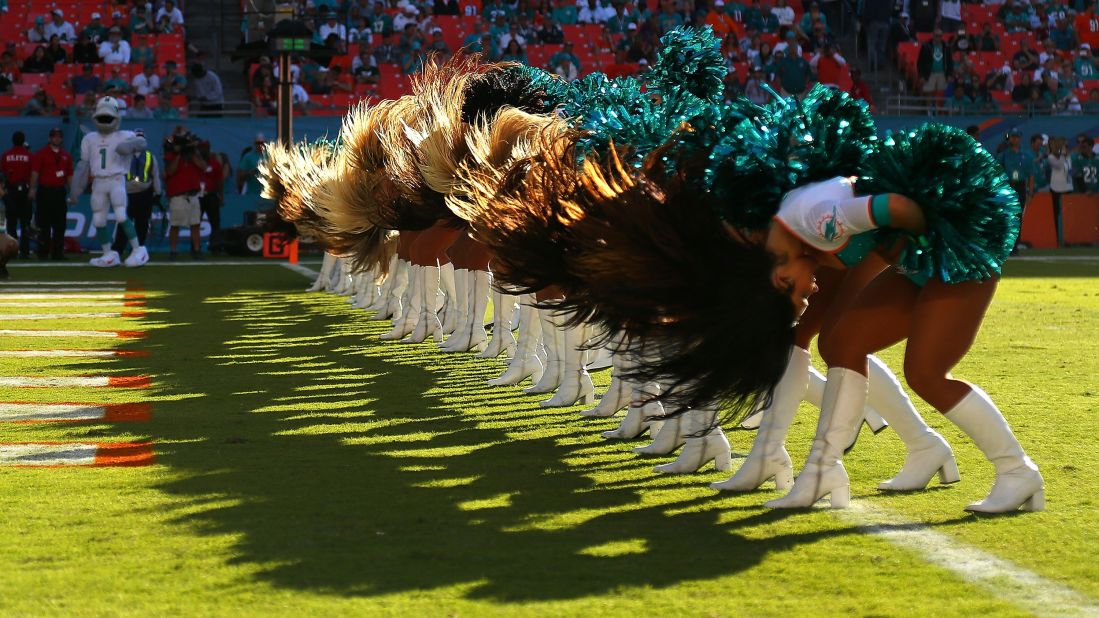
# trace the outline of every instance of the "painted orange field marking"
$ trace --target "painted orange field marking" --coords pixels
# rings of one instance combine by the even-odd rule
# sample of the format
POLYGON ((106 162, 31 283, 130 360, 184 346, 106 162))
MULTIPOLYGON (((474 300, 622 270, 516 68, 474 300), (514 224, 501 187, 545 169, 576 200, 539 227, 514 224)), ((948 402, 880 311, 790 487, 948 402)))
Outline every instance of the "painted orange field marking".
POLYGON ((51 404, 13 402, 11 403, 0 403, 0 422, 25 423, 60 422, 84 422, 93 421, 116 422, 145 422, 151 419, 152 405, 148 403, 118 404, 57 403, 51 404))
POLYGON ((0 387, 25 388, 89 387, 138 388, 147 388, 151 382, 149 376, 9 376, 0 378, 0 387))
POLYGON ((37 443, 0 443, 0 466, 29 467, 129 467, 151 465, 155 458, 152 443, 80 443, 41 442, 37 443))

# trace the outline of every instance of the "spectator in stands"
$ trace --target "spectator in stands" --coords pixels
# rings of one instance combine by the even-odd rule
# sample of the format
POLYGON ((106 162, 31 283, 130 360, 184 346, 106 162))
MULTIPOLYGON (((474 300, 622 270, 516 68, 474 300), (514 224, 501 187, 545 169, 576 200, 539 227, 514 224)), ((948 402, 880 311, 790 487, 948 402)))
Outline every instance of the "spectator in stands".
POLYGON ((612 34, 625 34, 629 24, 634 23, 625 12, 624 7, 622 3, 617 3, 614 8, 615 13, 607 21, 605 25, 606 30, 612 34))
POLYGON ((1008 32, 1023 32, 1029 30, 1031 26, 1030 13, 1025 5, 1019 0, 1006 0, 998 13, 1008 32))
POLYGON ((352 74, 359 83, 376 83, 379 76, 378 65, 378 61, 372 50, 368 45, 360 48, 359 54, 352 60, 351 67, 352 74))
POLYGON ((175 6, 174 0, 165 0, 163 5, 157 12, 154 19, 159 23, 163 17, 167 16, 172 27, 177 28, 184 26, 184 17, 180 9, 175 6))
POLYGON ((435 0, 433 4, 433 9, 432 11, 434 15, 460 15, 460 6, 457 0, 435 0))
POLYGON ((68 53, 61 44, 58 36, 55 35, 51 37, 49 44, 46 49, 46 56, 52 64, 67 63, 69 59, 68 57, 68 53))
POLYGON ((122 40, 121 30, 116 26, 112 26, 108 33, 108 40, 100 44, 98 52, 100 57, 105 64, 126 64, 130 62, 131 50, 128 42, 122 40))
POLYGON ((911 23, 910 17, 907 12, 902 12, 897 20, 892 26, 890 31, 888 43, 889 55, 891 58, 895 57, 897 46, 902 43, 914 43, 918 41, 917 35, 915 30, 911 23))
POLYGON ((424 61, 421 43, 419 40, 414 40, 410 45, 408 51, 402 54, 400 64, 403 74, 408 75, 414 75, 422 70, 424 61))
POLYGON ((1014 87, 1013 76, 1009 66, 1005 63, 1003 67, 999 68, 994 68, 986 72, 983 82, 982 88, 988 92, 1011 92, 1014 87))
POLYGON ((131 82, 131 86, 134 92, 141 95, 157 95, 160 89, 160 79, 156 72, 156 64, 151 62, 146 62, 143 66, 141 72, 134 76, 131 82))
POLYGON ((1089 88, 1087 99, 1082 104, 1082 111, 1091 114, 1095 114, 1099 113, 1099 88, 1089 88))
POLYGON ((64 20, 64 12, 58 8, 54 8, 51 13, 51 22, 45 25, 45 30, 47 41, 51 36, 56 35, 60 38, 62 42, 73 42, 77 39, 75 31, 71 23, 64 20))
POLYGON ((104 91, 113 96, 117 97, 128 93, 130 87, 128 82, 121 75, 121 70, 117 65, 111 68, 111 77, 103 85, 104 91), (115 92, 111 93, 112 89, 115 92))
POLYGON ((133 119, 154 119, 154 113, 152 109, 147 106, 147 100, 145 95, 141 94, 135 94, 133 98, 134 104, 126 111, 126 118, 133 119))
POLYGON ((950 43, 951 53, 959 54, 963 56, 974 50, 969 36, 964 27, 957 30, 956 35, 950 43))
POLYGON ((514 23, 509 26, 509 30, 499 37, 498 44, 499 48, 506 50, 514 40, 520 47, 526 45, 527 41, 518 31, 518 25, 514 23))
POLYGON ((24 73, 34 74, 49 73, 53 73, 53 63, 46 53, 46 46, 38 45, 34 50, 31 56, 24 60, 21 70, 24 73))
POLYGON ((1064 236, 1062 212, 1062 199, 1064 195, 1073 192, 1071 160, 1065 137, 1051 137, 1049 141, 1049 151, 1047 157, 1050 174, 1049 188, 1051 195, 1055 231, 1058 247, 1064 247, 1064 236))
POLYGON ((1056 22, 1056 26, 1050 30, 1048 40, 1052 40, 1057 50, 1062 51, 1071 51, 1077 47, 1077 42, 1075 33, 1072 28, 1071 24, 1067 18, 1059 18, 1056 22))
POLYGON ((345 25, 339 22, 338 14, 334 11, 330 11, 327 16, 327 20, 319 27, 319 33, 321 40, 326 40, 330 34, 335 34, 340 41, 347 42, 348 38, 347 30, 345 25))
POLYGON ((813 81, 811 67, 801 54, 795 54, 787 53, 775 62, 775 73, 784 94, 792 95, 799 98, 804 94, 813 81))
POLYGON ((190 85, 191 91, 190 98, 198 102, 200 110, 206 112, 218 112, 223 109, 224 101, 224 96, 221 82, 219 78, 214 72, 209 70, 200 62, 195 62, 191 67, 190 75, 192 79, 190 85))
MULTIPOLYGON (((603 19, 605 16, 597 0, 586 0, 581 7, 577 15, 577 22, 584 24, 599 24, 604 23, 605 19, 603 19)), ((506 45, 501 46, 506 48, 506 45)))
POLYGON ((264 76, 253 89, 252 94, 252 103, 257 110, 272 114, 276 113, 278 96, 276 82, 272 76, 264 76))
POLYGON ((165 70, 165 74, 160 80, 162 94, 170 95, 185 94, 188 83, 186 76, 178 72, 176 63, 170 60, 164 63, 165 70))
POLYGON ((155 33, 162 34, 172 34, 176 33, 175 26, 172 25, 169 17, 165 15, 160 17, 157 21, 154 27, 155 33))
POLYGON ((102 81, 93 71, 93 65, 89 64, 84 64, 81 74, 73 76, 69 81, 74 95, 83 95, 87 93, 95 94, 99 92, 102 87, 102 81))
POLYGON ((370 24, 365 17, 359 17, 348 31, 347 36, 348 43, 370 44, 372 37, 372 32, 370 24))
POLYGON ((891 31, 890 23, 891 13, 891 3, 885 2, 868 2, 863 4, 861 19, 862 27, 866 33, 866 42, 869 65, 873 69, 878 68, 880 59, 891 57, 890 47, 895 50, 897 42, 893 42, 889 48, 891 31))
POLYGON ((98 53, 98 45, 92 41, 86 32, 81 34, 74 46, 72 52, 72 62, 80 64, 97 64, 102 61, 98 53))
POLYGON ((525 64, 529 64, 528 58, 523 48, 519 43, 517 39, 511 39, 500 58, 501 61, 510 62, 515 62, 525 64))
POLYGON ((1025 105, 1028 114, 1032 116, 1039 115, 1049 115, 1052 111, 1052 106, 1051 99, 1044 96, 1042 87, 1037 84, 1031 86, 1028 98, 1025 105))
POLYGON ((940 0, 939 5, 939 26, 945 30, 953 31, 963 27, 962 17, 961 0, 940 0))
POLYGON ((848 92, 852 97, 865 101, 869 106, 872 112, 876 111, 871 89, 862 77, 861 70, 857 67, 850 67, 851 86, 848 92))
POLYGON ((570 81, 577 79, 579 76, 579 72, 575 65, 566 57, 559 57, 555 65, 551 59, 551 64, 554 73, 565 80, 570 81))
MULTIPOLYGON (((777 20, 781 29, 793 29, 796 14, 795 10, 789 6, 788 0, 776 0, 775 4, 770 10, 777 20)), ((864 6, 864 14, 869 6, 864 6)), ((885 23, 888 24, 888 18, 885 23)))
POLYGON ((563 49, 552 56, 549 61, 551 66, 557 68, 562 60, 566 60, 574 66, 577 72, 581 72, 583 68, 579 58, 574 52, 574 45, 572 41, 566 41, 563 46, 563 49))
POLYGON ((9 76, 1 72, 0 73, 0 94, 12 94, 14 90, 13 86, 14 82, 9 76))
POLYGON ((1024 207, 1033 191, 1035 178, 1034 156, 1021 150, 1021 132, 1017 129, 1011 129, 1008 134, 1008 148, 997 155, 1008 176, 1009 183, 1016 193, 1024 207))
POLYGON ((441 28, 435 28, 432 32, 432 37, 427 48, 427 52, 431 54, 435 54, 437 61, 444 61, 453 55, 451 51, 444 40, 441 28))
POLYGON ((812 37, 813 27, 816 22, 820 22, 824 27, 826 32, 830 32, 828 21, 824 14, 821 11, 818 2, 813 2, 809 5, 809 9, 802 16, 797 27, 797 32, 798 36, 806 40, 812 37))
POLYGON ((405 32, 407 26, 416 26, 418 22, 418 10, 415 6, 407 5, 404 9, 393 18, 393 28, 394 32, 405 32))
POLYGON ((941 29, 934 29, 932 39, 921 47, 917 63, 917 69, 921 82, 922 93, 929 94, 945 91, 948 79, 953 77, 954 70, 952 57, 943 39, 941 29))
POLYGON ((764 105, 770 102, 771 98, 770 93, 763 87, 767 82, 764 70, 760 65, 753 66, 751 74, 745 83, 745 96, 753 103, 760 105, 764 105))
POLYGON ((18 65, 15 61, 14 57, 11 51, 5 51, 0 54, 0 74, 13 83, 18 83, 21 79, 21 72, 18 65))
POLYGON ((495 23, 497 19, 501 17, 505 19, 509 18, 511 14, 511 9, 499 0, 492 0, 483 3, 482 9, 481 13, 487 22, 495 23))
POLYGON ((817 81, 822 84, 838 88, 847 64, 846 60, 836 49, 833 45, 829 44, 814 54, 809 62, 810 66, 815 73, 817 81))
MULTIPOLYGON (((820 22, 813 24, 812 38, 808 41, 807 50, 811 53, 816 53, 828 46, 835 46, 835 42, 834 37, 827 32, 822 24, 820 22)), ((794 32, 789 30, 786 34, 787 42, 795 40, 794 32)), ((798 53, 802 53, 799 47, 798 53)))
POLYGON ((154 28, 149 16, 145 3, 138 3, 134 8, 129 23, 129 28, 132 35, 146 35, 154 33, 154 28))
POLYGON ((1090 44, 1082 43, 1077 55, 1073 62, 1073 68, 1077 81, 1081 82, 1099 79, 1099 66, 1097 66, 1095 59, 1092 55, 1090 44))
POLYGON ((1030 93, 1034 85, 1031 71, 1024 71, 1020 73, 1019 82, 1014 85, 1011 92, 1011 97, 1013 102, 1023 104, 1028 102, 1031 96, 1030 93))
POLYGON ((983 52, 999 52, 1001 48, 1000 38, 992 32, 991 24, 986 22, 982 27, 982 32, 977 36, 973 46, 976 51, 983 52))
POLYGON ((558 24, 567 25, 572 25, 577 23, 578 15, 577 5, 571 0, 556 0, 552 13, 553 20, 558 24))
POLYGON ((560 44, 564 42, 564 33, 557 21, 551 16, 545 16, 543 19, 543 24, 538 33, 538 38, 541 44, 560 44))
POLYGON ((45 18, 42 16, 37 16, 33 26, 27 33, 27 38, 30 43, 47 43, 49 39, 49 35, 46 33, 45 26, 45 18))
MULTIPOLYGON (((383 39, 382 43, 375 47, 374 54, 379 64, 397 64, 400 56, 400 50, 388 39, 383 39)), ((467 36, 464 46, 468 46, 470 40, 467 36)))
POLYGON ((87 35, 91 42, 98 43, 107 37, 107 29, 101 21, 101 14, 97 12, 93 12, 89 22, 81 32, 80 35, 87 35))
POLYGON ((131 34, 128 28, 127 21, 124 17, 124 14, 117 10, 112 13, 112 18, 111 23, 108 27, 108 38, 111 29, 118 28, 122 40, 129 42, 131 34))
POLYGON ((1015 70, 1020 71, 1033 71, 1039 68, 1040 57, 1038 53, 1030 47, 1027 38, 1021 38, 1019 50, 1012 56, 1012 64, 1015 70))
POLYGON ((53 98, 40 88, 36 88, 34 94, 26 103, 21 111, 22 116, 31 116, 56 115, 58 111, 56 104, 53 98))
POLYGON ((180 117, 179 111, 173 106, 170 95, 164 93, 159 98, 158 106, 154 111, 154 119, 161 120, 178 120, 180 117))
POLYGON ((1030 148, 1028 154, 1032 159, 1034 164, 1035 174, 1034 191, 1037 192, 1048 190, 1050 172, 1048 158, 1049 154, 1048 143, 1048 136, 1041 134, 1033 134, 1030 139, 1030 148))

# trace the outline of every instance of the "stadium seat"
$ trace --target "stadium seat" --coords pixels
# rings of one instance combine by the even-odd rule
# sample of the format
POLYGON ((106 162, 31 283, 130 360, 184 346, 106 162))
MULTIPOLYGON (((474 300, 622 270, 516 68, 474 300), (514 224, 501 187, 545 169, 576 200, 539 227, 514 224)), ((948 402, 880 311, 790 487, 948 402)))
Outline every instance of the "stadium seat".
POLYGON ((23 104, 22 98, 14 95, 0 95, 0 116, 18 116, 23 104))

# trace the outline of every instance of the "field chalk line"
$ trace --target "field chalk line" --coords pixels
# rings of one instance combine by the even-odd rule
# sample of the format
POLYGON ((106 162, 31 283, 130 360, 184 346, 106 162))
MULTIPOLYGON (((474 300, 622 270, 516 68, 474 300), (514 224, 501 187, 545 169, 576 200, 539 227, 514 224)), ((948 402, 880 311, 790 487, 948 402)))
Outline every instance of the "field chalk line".
POLYGON ((31 467, 93 466, 139 466, 150 465, 155 461, 152 443, 0 443, 0 466, 31 467))
POLYGON ((124 404, 75 404, 71 403, 53 404, 25 403, 0 403, 0 422, 26 423, 41 422, 68 422, 91 421, 118 422, 141 422, 150 420, 152 406, 148 403, 124 404))
POLYGON ((1046 579, 1031 571, 972 546, 962 543, 919 522, 905 518, 893 512, 861 502, 852 502, 849 508, 833 511, 836 516, 855 525, 864 533, 882 538, 893 545, 915 552, 927 562, 945 569, 996 597, 1042 617, 1083 616, 1099 616, 1099 602, 1059 583, 1046 579))

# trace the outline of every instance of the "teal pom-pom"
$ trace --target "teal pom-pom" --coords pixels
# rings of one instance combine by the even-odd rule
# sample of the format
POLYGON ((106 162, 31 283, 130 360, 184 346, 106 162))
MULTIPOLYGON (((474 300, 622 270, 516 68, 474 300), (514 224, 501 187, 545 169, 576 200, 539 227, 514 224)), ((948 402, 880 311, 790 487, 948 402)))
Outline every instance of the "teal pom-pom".
POLYGON ((936 277, 947 283, 986 279, 998 276, 1018 237, 1021 219, 1021 205, 1002 167, 987 150, 961 129, 939 124, 927 124, 917 129, 885 138, 877 152, 867 159, 855 190, 862 195, 897 193, 912 199, 923 209, 927 222, 926 233, 917 235, 890 228, 878 231, 878 241, 887 247, 902 238, 908 241, 896 264, 905 272, 924 277, 936 277))
POLYGON ((552 108, 565 102, 571 97, 571 85, 565 80, 554 74, 538 68, 527 65, 517 65, 508 69, 508 71, 517 73, 531 84, 531 88, 539 90, 545 95, 544 101, 547 106, 552 108))
POLYGON ((661 38, 662 47, 655 62, 645 79, 651 90, 665 95, 680 91, 687 92, 704 101, 716 103, 722 100, 724 93, 724 80, 728 72, 721 53, 721 43, 708 25, 703 29, 684 27, 673 29, 661 38))
POLYGON ((856 174, 867 157, 877 146, 876 127, 866 102, 854 98, 847 93, 818 84, 800 101, 788 109, 777 122, 788 123, 784 128, 796 145, 793 154, 802 164, 803 174, 801 179, 803 183, 856 174))

